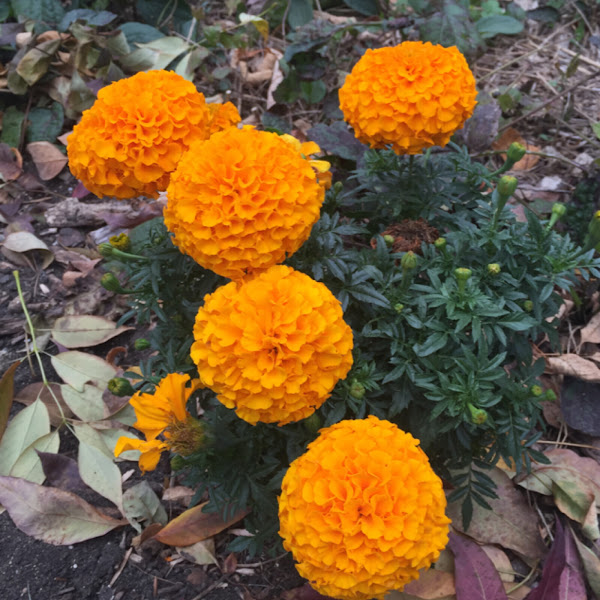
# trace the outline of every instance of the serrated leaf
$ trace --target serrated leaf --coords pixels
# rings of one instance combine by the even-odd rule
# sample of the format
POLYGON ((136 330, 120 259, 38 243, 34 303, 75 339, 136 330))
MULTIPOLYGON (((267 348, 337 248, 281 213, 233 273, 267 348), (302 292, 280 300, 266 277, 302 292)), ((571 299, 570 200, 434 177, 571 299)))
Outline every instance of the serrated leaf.
POLYGON ((96 356, 78 351, 67 351, 51 357, 52 365, 61 379, 78 391, 82 392, 86 383, 90 382, 103 390, 107 387, 108 381, 116 375, 117 369, 101 358, 96 356))
POLYGON ((52 329, 52 338, 61 345, 69 349, 99 345, 126 331, 133 329, 132 327, 123 326, 117 327, 116 323, 102 317, 87 315, 70 315, 56 320, 52 329))
POLYGON ((168 520, 166 511, 158 497, 150 487, 146 480, 126 490, 123 494, 123 507, 124 515, 132 526, 140 533, 142 530, 142 523, 146 526, 152 523, 166 524, 168 520))
POLYGON ((14 396, 14 376, 16 368, 20 365, 20 361, 17 361, 10 366, 2 376, 0 380, 0 443, 6 429, 14 396))
POLYGON ((121 481, 121 474, 119 468, 114 464, 113 460, 107 457, 105 453, 93 446, 85 443, 80 443, 78 453, 78 464, 79 472, 84 483, 98 493, 112 502, 123 512, 123 497, 121 481))
POLYGON ((50 424, 48 412, 42 401, 38 400, 15 415, 5 431, 0 444, 0 475, 8 475, 22 453, 34 442, 50 432, 50 424))
POLYGON ((35 483, 42 484, 45 478, 43 467, 37 452, 45 452, 54 453, 58 452, 60 445, 60 439, 58 431, 57 430, 40 437, 24 450, 11 469, 9 475, 12 477, 18 477, 35 483))
POLYGON ((115 528, 124 525, 127 521, 114 519, 103 514, 79 497, 69 492, 47 487, 18 478, 2 476, 0 480, 0 503, 5 507, 16 526, 27 535, 54 545, 69 545, 104 535, 115 528))

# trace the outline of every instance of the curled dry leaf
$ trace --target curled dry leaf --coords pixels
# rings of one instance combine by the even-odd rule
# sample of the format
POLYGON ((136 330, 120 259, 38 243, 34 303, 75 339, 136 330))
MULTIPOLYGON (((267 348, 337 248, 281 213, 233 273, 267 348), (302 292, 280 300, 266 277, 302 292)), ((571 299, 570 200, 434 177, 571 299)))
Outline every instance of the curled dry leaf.
POLYGON ((42 269, 46 268, 54 261, 54 256, 46 244, 32 233, 25 231, 15 231, 7 235, 2 248, 2 253, 10 261, 20 266, 25 266, 32 267, 34 263, 32 260, 38 254, 41 258, 42 269))
POLYGON ((176 547, 180 555, 191 562, 201 565, 213 564, 218 565, 218 563, 215 557, 215 546, 213 537, 184 547, 176 547))
POLYGON ((16 180, 21 175, 22 169, 22 156, 16 148, 12 148, 5 143, 0 143, 0 179, 6 182, 16 180))
POLYGON ((26 534, 50 544, 59 545, 69 545, 104 535, 113 529, 127 524, 126 520, 116 520, 102 513, 79 497, 69 492, 39 485, 22 479, 4 476, 0 476, 0 502, 6 509, 17 527, 26 534))
MULTIPOLYGON (((507 150, 510 145, 515 141, 525 147, 529 152, 539 152, 541 148, 527 143, 525 139, 521 136, 517 130, 513 128, 508 128, 492 145, 493 150, 507 150)), ((523 171, 532 169, 540 160, 540 156, 528 154, 514 165, 512 170, 517 171, 523 171)), ((501 154, 503 160, 506 160, 506 154, 501 154)))
POLYGON ((68 162, 67 156, 60 151, 56 146, 47 141, 40 141, 27 144, 27 149, 30 154, 36 167, 40 178, 45 181, 50 180, 57 176, 62 170, 68 162))
POLYGON ((547 364, 550 368, 553 374, 558 374, 569 375, 586 381, 595 382, 600 382, 600 368, 593 362, 576 354, 571 353, 558 356, 549 356, 546 358, 547 364))
POLYGON ((592 317, 585 327, 580 331, 581 337, 581 343, 585 343, 587 342, 596 344, 600 343, 600 312, 592 316, 592 317))

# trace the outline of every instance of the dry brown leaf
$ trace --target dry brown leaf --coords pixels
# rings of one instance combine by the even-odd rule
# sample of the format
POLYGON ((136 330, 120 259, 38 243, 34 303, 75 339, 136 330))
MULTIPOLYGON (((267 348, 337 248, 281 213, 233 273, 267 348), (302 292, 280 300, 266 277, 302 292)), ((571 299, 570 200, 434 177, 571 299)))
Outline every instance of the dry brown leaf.
POLYGON ((421 572, 418 580, 412 582, 405 586, 404 592, 423 600, 439 600, 447 596, 451 596, 455 594, 455 580, 454 575, 455 574, 433 569, 421 571, 421 572))
POLYGON ((22 156, 16 148, 12 148, 4 143, 0 143, 0 179, 6 181, 14 181, 21 175, 22 169, 22 156))
POLYGON ((569 353, 553 357, 550 356, 546 358, 547 364, 550 368, 553 374, 558 374, 569 375, 586 381, 595 382, 600 382, 600 368, 593 362, 576 354, 569 353))
POLYGON ((492 562, 499 574, 502 581, 505 582, 513 582, 515 578, 514 571, 509 558, 501 549, 496 546, 486 544, 481 547, 492 562))
MULTIPOLYGON (((50 422, 52 426, 56 427, 62 423, 62 417, 55 401, 48 389, 42 382, 37 382, 29 385, 22 389, 14 398, 15 401, 27 406, 29 406, 39 398, 46 406, 50 418, 50 422)), ((63 400, 59 383, 49 383, 61 407, 66 418, 70 418, 74 415, 63 400)))
MULTIPOLYGON (((524 146, 529 152, 539 152, 541 148, 527 143, 525 139, 521 136, 517 130, 513 128, 508 128, 492 145, 493 150, 506 150, 514 141, 524 146)), ((540 156, 527 154, 513 166, 512 170, 517 171, 522 171, 529 170, 535 166, 540 160, 540 156)), ((506 161, 506 154, 501 154, 502 158, 506 161)))
POLYGON ((595 314, 581 331, 581 342, 584 343, 588 342, 593 343, 600 343, 600 312, 595 314))
POLYGON ((45 181, 52 179, 59 174, 67 163, 69 159, 55 146, 47 141, 40 141, 27 144, 27 149, 31 156, 41 179, 45 181))

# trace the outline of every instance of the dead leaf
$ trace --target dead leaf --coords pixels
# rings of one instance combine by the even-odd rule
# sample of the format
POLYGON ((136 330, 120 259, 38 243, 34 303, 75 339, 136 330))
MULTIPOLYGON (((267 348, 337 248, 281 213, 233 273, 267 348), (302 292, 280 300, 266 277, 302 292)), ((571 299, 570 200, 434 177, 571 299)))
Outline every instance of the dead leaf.
POLYGON ((215 547, 214 540, 212 537, 205 540, 199 541, 194 544, 183 547, 176 547, 180 555, 191 562, 201 565, 213 564, 218 565, 218 563, 215 557, 215 547))
POLYGON ((37 451, 48 484, 55 488, 74 493, 88 493, 92 491, 84 482, 80 477, 77 461, 64 455, 52 453, 37 451))
POLYGON ((560 409, 564 422, 571 427, 588 435, 596 437, 600 437, 600 395, 600 384, 565 376, 560 396, 560 409))
POLYGON ((571 528, 569 527, 570 532, 578 551, 581 560, 588 584, 596 596, 600 598, 600 558, 595 553, 576 537, 571 528))
POLYGON ((117 327, 116 323, 102 317, 87 315, 71 315, 57 319, 52 330, 52 336, 54 340, 68 349, 95 346, 101 344, 133 328, 126 326, 117 327))
POLYGON ((1 179, 7 182, 16 180, 21 175, 22 169, 22 159, 21 155, 16 148, 12 148, 5 143, 0 143, 0 179, 1 179))
POLYGON ((483 545, 482 548, 490 560, 491 560, 499 574, 502 581, 505 582, 513 582, 515 578, 514 572, 510 560, 506 554, 506 553, 496 546, 490 545, 483 545))
POLYGON ((322 595, 312 588, 308 582, 302 586, 283 592, 280 598, 282 600, 334 600, 330 597, 322 595))
MULTIPOLYGON (((487 510, 474 503, 472 520, 467 533, 471 537, 484 544, 495 544, 512 550, 523 556, 526 561, 533 563, 545 554, 546 550, 537 527, 537 515, 527 502, 525 498, 515 487, 512 481, 502 470, 496 468, 485 472, 496 484, 497 499, 486 498, 493 511, 487 510)), ((464 531, 462 523, 461 507, 459 502, 448 504, 447 515, 452 519, 454 528, 460 531, 464 531)))
POLYGON ((175 546, 187 546, 206 539, 219 533, 245 517, 249 512, 247 509, 239 510, 228 520, 223 520, 219 514, 202 512, 204 504, 189 509, 168 523, 155 537, 155 539, 165 544, 175 546))
POLYGON ((412 582, 405 586, 403 591, 422 600, 439 600, 447 596, 451 596, 456 593, 455 586, 455 574, 433 569, 421 571, 418 580, 412 582))
POLYGON ((173 486, 165 490, 162 496, 162 500, 165 501, 178 502, 184 506, 188 506, 194 494, 195 493, 193 489, 185 486, 173 486))
MULTIPOLYGON (((49 416, 51 425, 56 428, 62 423, 63 419, 55 401, 50 392, 43 382, 38 382, 29 385, 24 388, 15 396, 14 400, 26 406, 28 406, 34 402, 39 398, 46 406, 49 416)), ((65 418, 71 418, 73 414, 62 398, 61 387, 59 383, 48 383, 51 388, 63 411, 65 418)))
POLYGON ((16 231, 7 235, 2 248, 2 253, 12 262, 21 266, 26 266, 33 267, 32 258, 38 253, 42 260, 42 268, 45 269, 53 262, 54 256, 46 244, 32 233, 25 231, 16 231))
POLYGON ((14 388, 13 384, 14 380, 14 374, 16 369, 19 365, 21 361, 17 361, 10 366, 2 376, 0 380, 0 440, 1 440, 9 419, 10 410, 12 406, 14 394, 14 388))
POLYGON ((58 148, 48 141, 40 141, 27 144, 27 150, 31 155, 38 172, 40 178, 44 181, 52 179, 57 176, 68 162, 68 158, 58 148))
POLYGON ((592 316, 590 320, 586 325, 580 332, 581 338, 581 343, 585 343, 588 342, 596 344, 600 343, 600 312, 592 316))
POLYGON ((232 574, 236 571, 238 563, 236 555, 232 551, 225 559, 222 566, 221 571, 225 574, 232 574))
POLYGON ((53 545, 69 545, 104 535, 113 529, 127 524, 127 520, 116 520, 102 513, 79 497, 69 492, 44 486, 14 477, 0 476, 0 502, 6 509, 17 527, 27 535, 53 545))
POLYGON ((600 382, 600 368, 593 362, 576 354, 571 353, 558 356, 549 356, 546 358, 547 364, 550 368, 552 373, 557 374, 569 375, 586 381, 595 382, 600 382))
MULTIPOLYGON (((539 152, 541 148, 527 143, 525 139, 521 136, 517 130, 513 128, 508 128, 492 145, 493 150, 507 150, 512 143, 516 142, 522 145, 530 152, 539 152)), ((532 169, 540 160, 540 156, 527 154, 513 166, 512 171, 523 171, 532 169)), ((506 154, 501 154, 502 159, 506 161, 506 154)))

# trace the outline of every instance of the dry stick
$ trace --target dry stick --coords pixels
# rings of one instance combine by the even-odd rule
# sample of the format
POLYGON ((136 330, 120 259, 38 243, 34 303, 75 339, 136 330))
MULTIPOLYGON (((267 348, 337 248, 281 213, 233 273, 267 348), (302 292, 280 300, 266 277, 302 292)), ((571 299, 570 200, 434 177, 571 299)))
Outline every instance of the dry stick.
POLYGON ((558 99, 574 90, 591 79, 600 75, 600 71, 592 73, 580 81, 557 93, 558 94, 546 101, 536 108, 521 116, 511 121, 499 130, 501 132, 513 126, 517 123, 527 118, 540 111, 558 99))
POLYGON ((536 443, 542 444, 546 444, 564 446, 568 446, 589 449, 597 451, 600 449, 599 447, 583 444, 574 443, 568 442, 564 442, 548 440, 544 440, 540 439, 536 443))

